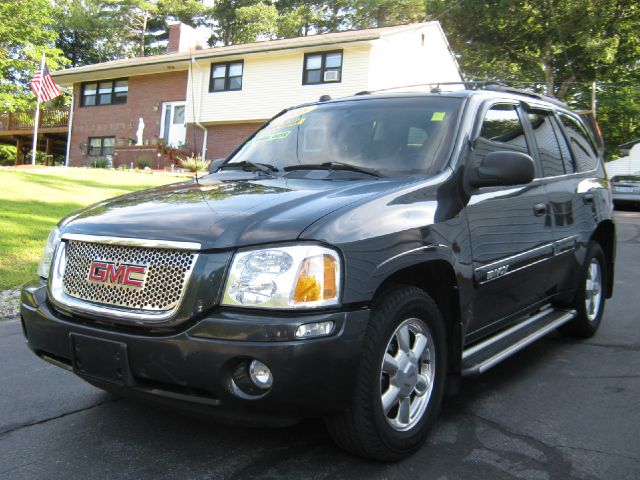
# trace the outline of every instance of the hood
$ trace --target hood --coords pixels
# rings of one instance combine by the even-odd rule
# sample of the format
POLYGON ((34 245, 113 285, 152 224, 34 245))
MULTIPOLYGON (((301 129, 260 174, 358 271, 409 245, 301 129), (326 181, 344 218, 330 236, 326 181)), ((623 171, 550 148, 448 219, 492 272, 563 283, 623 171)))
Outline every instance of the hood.
POLYGON ((61 224, 62 233, 69 233, 146 239, 197 242, 205 249, 221 249, 255 244, 296 240, 308 226, 329 213, 364 198, 387 190, 400 180, 365 178, 344 180, 274 177, 246 172, 226 172, 201 178, 199 182, 178 183, 125 195, 90 206, 66 218, 61 224))

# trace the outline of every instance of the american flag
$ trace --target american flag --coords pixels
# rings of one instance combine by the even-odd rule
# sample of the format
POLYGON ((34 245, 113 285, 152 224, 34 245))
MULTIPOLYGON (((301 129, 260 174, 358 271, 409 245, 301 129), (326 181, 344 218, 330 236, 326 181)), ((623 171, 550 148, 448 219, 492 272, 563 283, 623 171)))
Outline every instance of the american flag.
POLYGON ((54 98, 63 93, 53 80, 49 72, 48 68, 44 67, 44 75, 42 71, 36 72, 30 84, 31 89, 41 102, 45 102, 54 98))

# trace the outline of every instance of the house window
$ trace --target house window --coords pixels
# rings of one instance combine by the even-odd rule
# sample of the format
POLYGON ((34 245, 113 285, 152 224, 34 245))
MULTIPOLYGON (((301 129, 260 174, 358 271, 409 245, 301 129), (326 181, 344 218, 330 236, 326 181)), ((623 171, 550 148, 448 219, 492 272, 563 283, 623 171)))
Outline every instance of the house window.
POLYGON ((305 54, 304 60, 303 81, 304 85, 341 82, 342 74, 342 59, 343 55, 342 51, 335 51, 331 52, 327 52, 311 53, 305 54))
POLYGON ((97 82, 87 82, 82 84, 81 101, 81 106, 90 106, 116 104, 123 104, 127 102, 128 86, 128 79, 117 79, 115 80, 104 80, 97 82))
POLYGON ((97 157, 109 155, 114 155, 115 137, 89 137, 88 155, 93 157, 97 157))
POLYGON ((211 67, 209 92, 228 91, 242 90, 243 61, 238 61, 236 62, 231 62, 212 64, 211 67))

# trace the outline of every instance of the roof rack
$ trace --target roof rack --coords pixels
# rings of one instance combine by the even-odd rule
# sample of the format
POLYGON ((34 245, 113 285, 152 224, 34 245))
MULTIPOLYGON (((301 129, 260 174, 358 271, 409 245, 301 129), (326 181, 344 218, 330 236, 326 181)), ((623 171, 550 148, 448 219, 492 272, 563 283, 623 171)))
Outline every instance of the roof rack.
POLYGON ((555 98, 524 89, 513 87, 505 83, 497 81, 460 81, 458 82, 437 82, 409 85, 379 89, 374 91, 360 92, 356 95, 375 93, 392 90, 422 86, 429 87, 432 93, 439 93, 441 90, 440 86, 461 85, 468 90, 486 90, 507 93, 517 94, 545 101, 568 109, 567 104, 555 98))
POLYGON ((566 108, 568 108, 567 104, 555 98, 545 95, 534 92, 530 90, 522 89, 514 87, 499 83, 495 83, 484 88, 487 90, 517 94, 541 100, 566 108))
POLYGON ((440 86, 457 85, 463 85, 465 89, 470 90, 477 90, 486 89, 492 86, 508 86, 500 82, 494 81, 461 81, 459 82, 440 82, 430 83, 431 89, 434 93, 440 90, 440 86))
POLYGON ((437 82, 423 83, 390 87, 368 91, 359 92, 355 95, 363 95, 406 88, 421 87, 428 87, 432 93, 440 92, 440 86, 461 85, 468 90, 478 90, 489 85, 505 85, 498 82, 492 81, 459 81, 457 82, 437 82))

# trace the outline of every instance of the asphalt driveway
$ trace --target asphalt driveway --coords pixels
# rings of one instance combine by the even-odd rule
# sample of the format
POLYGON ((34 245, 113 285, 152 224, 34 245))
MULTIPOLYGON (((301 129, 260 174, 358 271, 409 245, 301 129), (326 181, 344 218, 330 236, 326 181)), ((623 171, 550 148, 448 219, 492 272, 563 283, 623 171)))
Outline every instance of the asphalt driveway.
POLYGON ((447 400, 441 419, 423 450, 399 464, 378 464, 359 460, 335 448, 320 421, 309 421, 288 429, 251 429, 230 427, 112 397, 82 382, 71 374, 39 360, 25 347, 17 318, 0 322, 0 478, 14 479, 55 478, 124 478, 128 479, 205 478, 240 479, 267 478, 302 479, 491 479, 640 479, 640 247, 640 212, 618 212, 618 255, 615 297, 607 304, 604 322, 599 334, 587 341, 566 340, 554 333, 476 379, 465 380, 460 395, 447 400))

